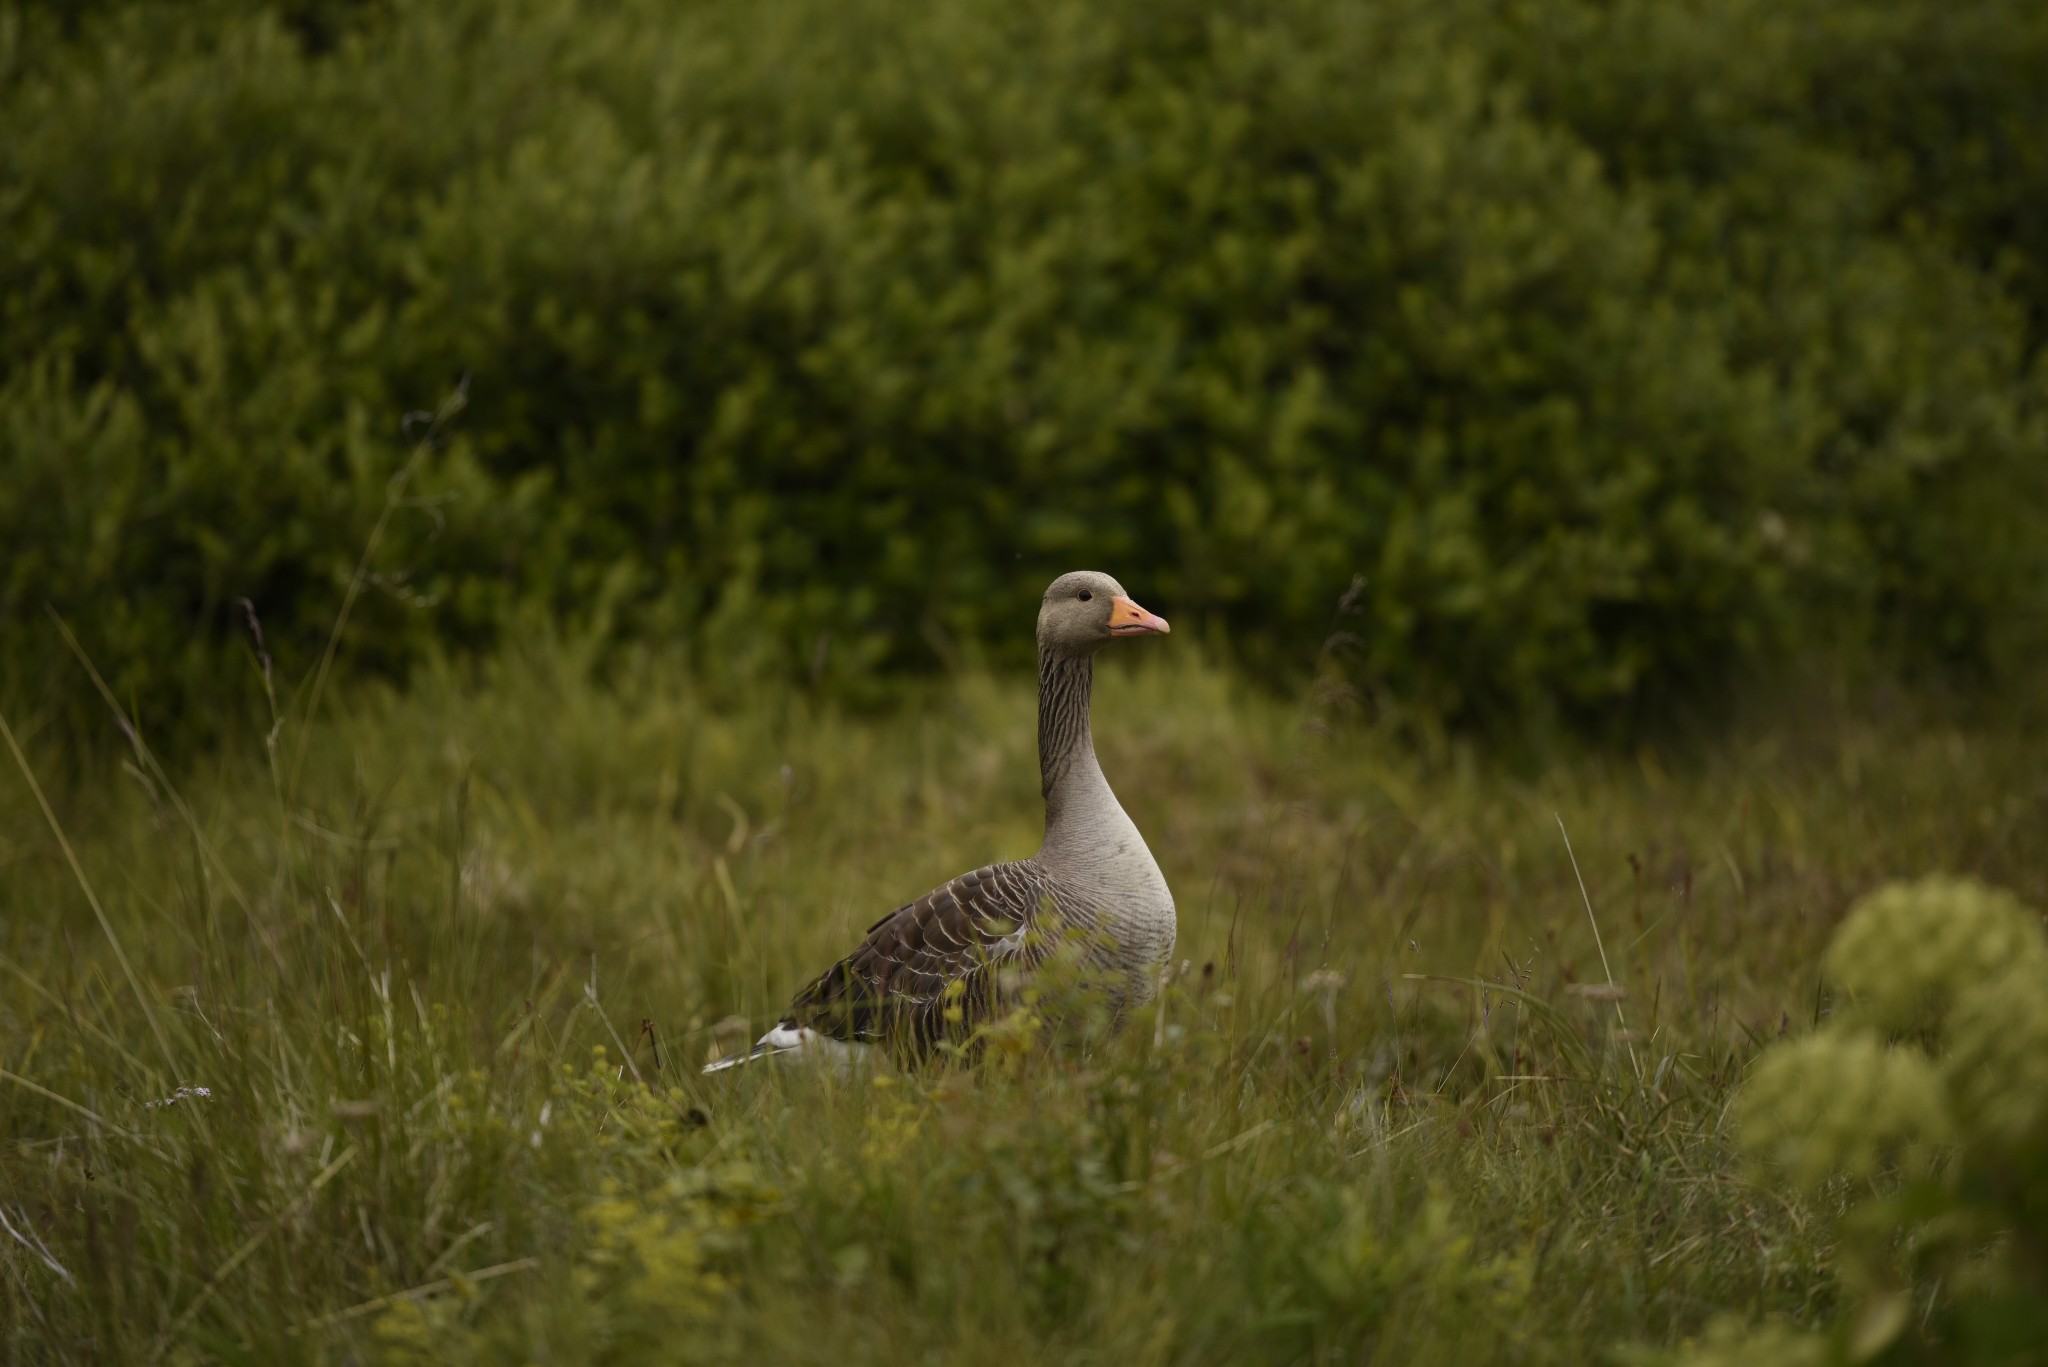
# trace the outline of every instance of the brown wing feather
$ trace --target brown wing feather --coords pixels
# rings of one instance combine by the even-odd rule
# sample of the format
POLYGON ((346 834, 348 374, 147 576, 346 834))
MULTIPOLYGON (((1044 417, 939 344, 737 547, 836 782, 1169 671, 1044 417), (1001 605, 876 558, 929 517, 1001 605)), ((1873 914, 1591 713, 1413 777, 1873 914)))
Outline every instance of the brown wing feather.
POLYGON ((963 875, 890 913, 870 927, 859 947, 797 994, 785 1021, 843 1040, 892 1040, 923 1050, 949 1034, 962 1034, 1000 1005, 1003 969, 1027 969, 1044 957, 1043 937, 1034 933, 1055 889, 1028 863, 995 864, 963 875), (960 1007, 958 1019, 947 1020, 948 1007, 960 1007))

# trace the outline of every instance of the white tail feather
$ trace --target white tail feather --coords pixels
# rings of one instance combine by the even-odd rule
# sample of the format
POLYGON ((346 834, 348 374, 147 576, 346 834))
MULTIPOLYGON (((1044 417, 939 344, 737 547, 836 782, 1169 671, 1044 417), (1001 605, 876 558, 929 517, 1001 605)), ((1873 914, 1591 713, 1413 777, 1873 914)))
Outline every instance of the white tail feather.
POLYGON ((830 1059, 836 1062, 849 1062, 864 1055, 867 1048, 821 1035, 810 1029, 785 1021, 778 1024, 760 1038, 749 1051, 713 1061, 703 1067, 702 1072, 708 1074, 736 1067, 763 1057, 793 1055, 813 1059, 830 1059))

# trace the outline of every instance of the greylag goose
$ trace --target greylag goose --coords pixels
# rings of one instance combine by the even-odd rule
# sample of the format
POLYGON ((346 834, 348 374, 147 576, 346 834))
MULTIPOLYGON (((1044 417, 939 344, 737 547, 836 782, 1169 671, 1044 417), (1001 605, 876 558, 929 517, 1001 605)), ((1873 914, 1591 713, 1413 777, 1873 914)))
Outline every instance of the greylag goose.
POLYGON ((1013 1004, 1034 973, 1064 949, 1105 993, 1111 1021, 1147 997, 1173 947, 1177 925, 1171 893, 1147 846, 1114 795, 1097 761, 1089 725, 1093 661, 1096 650, 1118 637, 1167 634, 1168 622, 1137 605, 1110 575, 1085 571, 1063 574, 1047 589, 1038 616, 1038 745, 1046 820, 1043 847, 1031 858, 989 865, 958 877, 876 921, 857 948, 798 993, 787 1012, 748 1052, 713 1061, 707 1074, 769 1055, 854 1053, 878 1044, 918 1056, 945 1039, 962 1039, 1013 1004))

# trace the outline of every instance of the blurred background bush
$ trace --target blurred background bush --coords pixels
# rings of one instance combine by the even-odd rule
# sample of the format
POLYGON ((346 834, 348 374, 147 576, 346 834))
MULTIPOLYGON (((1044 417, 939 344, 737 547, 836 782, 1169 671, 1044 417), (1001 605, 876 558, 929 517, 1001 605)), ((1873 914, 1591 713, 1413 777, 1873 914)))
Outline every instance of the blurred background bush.
POLYGON ((469 377, 469 409, 405 488, 341 663, 379 675, 556 623, 604 637, 681 641, 711 679, 802 678, 847 697, 955 659, 1020 660, 1043 582, 1074 564, 1098 565, 1253 669, 1301 673, 1339 627, 1356 681, 1434 721, 1612 723, 1813 657, 1997 689, 2038 677, 2048 628, 2048 214, 2048 5, 2020 0, 1614 0, 1100 0, 1021 7, 982 0, 281 0, 277 4, 96 2, 0 6, 0 688, 44 725, 102 724, 43 609, 58 609, 145 724, 177 732, 262 712, 243 599, 290 678, 315 661, 407 443, 400 421, 469 377))

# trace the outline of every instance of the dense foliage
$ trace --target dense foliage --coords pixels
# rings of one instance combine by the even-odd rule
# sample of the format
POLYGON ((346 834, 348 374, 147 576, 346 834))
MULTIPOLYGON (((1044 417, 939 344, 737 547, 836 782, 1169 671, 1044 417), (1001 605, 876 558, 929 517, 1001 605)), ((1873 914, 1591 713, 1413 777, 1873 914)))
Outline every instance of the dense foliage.
POLYGON ((2040 356, 2048 309, 2047 9, 2030 0, 1986 0, 1959 17, 1941 0, 1279 0, 1096 0, 1019 8, 976 0, 795 0, 779 4, 463 0, 172 4, 0 9, 0 625, 0 687, 58 716, 71 696, 53 605, 148 722, 260 697, 245 646, 248 599, 292 678, 317 655, 407 446, 399 419, 469 378, 469 411, 421 460, 370 566, 345 668, 398 672, 432 646, 482 644, 545 619, 690 643, 708 677, 808 676, 835 689, 987 647, 1014 653, 1042 582, 1077 563, 1114 569, 1148 602, 1281 669, 1310 662, 1348 585, 1349 658, 1382 696, 1439 716, 1590 714, 1778 665, 1802 648, 1998 679, 2037 660, 2048 618, 2048 461, 2040 356))

